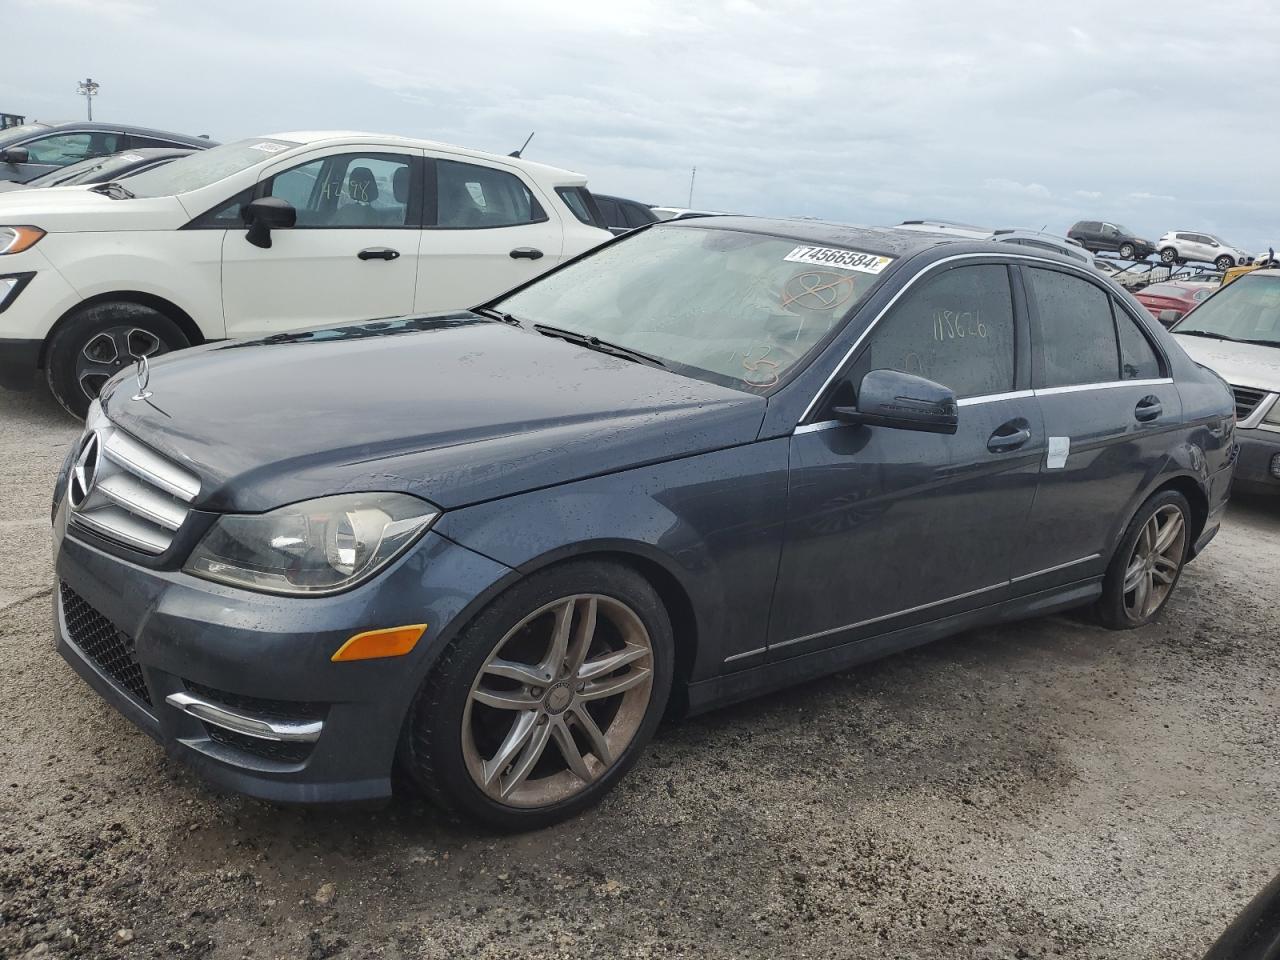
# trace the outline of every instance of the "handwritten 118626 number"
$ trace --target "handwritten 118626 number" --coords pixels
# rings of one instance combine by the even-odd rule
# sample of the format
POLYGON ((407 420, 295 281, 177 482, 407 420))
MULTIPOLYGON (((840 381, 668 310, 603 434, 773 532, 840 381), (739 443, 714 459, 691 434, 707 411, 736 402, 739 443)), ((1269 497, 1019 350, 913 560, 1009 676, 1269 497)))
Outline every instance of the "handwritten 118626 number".
POLYGON ((982 321, 979 310, 966 311, 938 310, 933 313, 933 340, 940 342, 958 339, 988 337, 988 329, 982 321))

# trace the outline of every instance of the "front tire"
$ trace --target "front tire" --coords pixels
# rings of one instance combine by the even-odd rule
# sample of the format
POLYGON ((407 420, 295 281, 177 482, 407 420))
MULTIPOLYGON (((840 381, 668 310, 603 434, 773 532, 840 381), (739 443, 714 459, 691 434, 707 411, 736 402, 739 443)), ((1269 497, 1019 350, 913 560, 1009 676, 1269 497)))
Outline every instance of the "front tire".
POLYGON ((1122 259, 1131 260, 1136 260, 1136 250, 1133 244, 1129 243, 1123 243, 1119 249, 1119 254, 1122 259))
POLYGON ((1174 490, 1166 490, 1149 498, 1138 511, 1126 530, 1104 576, 1103 592, 1095 608, 1100 623, 1112 629, 1133 629, 1149 623, 1158 615, 1176 587, 1190 548, 1190 507, 1186 497, 1174 490))
POLYGON ((1233 257, 1224 254, 1218 257, 1214 262, 1217 269, 1224 272, 1235 265, 1235 261, 1233 257))
POLYGON ((674 648, 669 616, 656 591, 637 571, 614 562, 574 561, 533 574, 494 600, 444 651, 418 693, 408 719, 401 758, 416 785, 441 807, 507 831, 536 829, 567 819, 597 803, 630 769, 653 734, 664 712, 672 683, 674 648))
POLYGON ((95 304, 81 309, 58 327, 49 342, 45 365, 46 381, 55 399, 71 414, 82 419, 86 416, 89 406, 112 375, 135 364, 141 356, 152 358, 189 345, 188 339, 170 318, 153 309, 136 303, 111 301, 95 304))
POLYGON ((1160 259, 1163 264, 1168 265, 1174 264, 1178 258, 1177 250, 1171 247, 1167 247, 1160 251, 1160 259))

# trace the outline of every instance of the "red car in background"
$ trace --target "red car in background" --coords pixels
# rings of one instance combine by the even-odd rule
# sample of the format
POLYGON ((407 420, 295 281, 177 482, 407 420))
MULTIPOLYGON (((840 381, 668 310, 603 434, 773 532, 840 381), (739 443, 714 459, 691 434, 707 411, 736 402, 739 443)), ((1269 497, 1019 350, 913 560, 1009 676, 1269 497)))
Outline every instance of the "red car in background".
POLYGON ((1136 297, 1156 319, 1166 327, 1175 322, 1218 289, 1218 285, 1211 284, 1170 281, 1154 284, 1136 293, 1136 297))

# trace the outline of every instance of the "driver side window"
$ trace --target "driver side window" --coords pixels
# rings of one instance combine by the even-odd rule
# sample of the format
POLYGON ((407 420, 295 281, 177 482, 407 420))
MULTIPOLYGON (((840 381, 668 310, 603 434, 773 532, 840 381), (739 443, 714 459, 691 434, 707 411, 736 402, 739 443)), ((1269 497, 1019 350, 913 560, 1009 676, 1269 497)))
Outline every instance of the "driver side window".
POLYGON ((1002 264, 954 267, 925 277, 914 285, 877 325, 854 365, 853 379, 856 384, 871 369, 891 369, 920 376, 949 387, 961 398, 1000 394, 1015 389, 1015 334, 1008 268, 1002 264))

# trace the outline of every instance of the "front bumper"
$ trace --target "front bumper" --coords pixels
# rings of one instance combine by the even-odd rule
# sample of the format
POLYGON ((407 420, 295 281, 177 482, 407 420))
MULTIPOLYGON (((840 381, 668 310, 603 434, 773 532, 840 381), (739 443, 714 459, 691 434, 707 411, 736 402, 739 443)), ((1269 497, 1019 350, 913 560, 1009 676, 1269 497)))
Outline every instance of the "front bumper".
POLYGON ((1280 433, 1259 428, 1237 429, 1236 438, 1240 446, 1240 450, 1234 473, 1234 482, 1237 489, 1248 492, 1280 494, 1280 437, 1280 433))
POLYGON ((382 799, 391 793, 391 772, 401 728, 416 689, 469 603, 512 571, 430 531, 386 572, 354 590, 331 597, 279 598, 215 585, 176 571, 147 569, 106 553, 66 532, 64 506, 55 513, 56 571, 53 618, 57 649, 73 668, 118 710, 215 785, 254 797, 281 802, 349 802, 382 799), (328 658, 355 632, 424 621, 429 628, 410 655, 388 659, 334 663, 328 658), (267 725, 254 734, 228 720, 228 715, 267 725), (297 738, 270 739, 270 730, 302 732, 297 738), (192 702, 215 706, 215 712, 192 707, 192 702))

